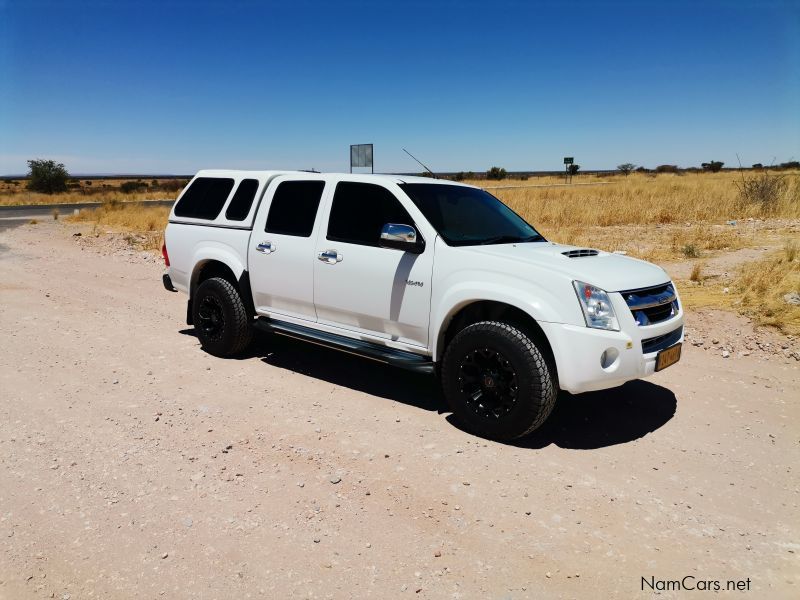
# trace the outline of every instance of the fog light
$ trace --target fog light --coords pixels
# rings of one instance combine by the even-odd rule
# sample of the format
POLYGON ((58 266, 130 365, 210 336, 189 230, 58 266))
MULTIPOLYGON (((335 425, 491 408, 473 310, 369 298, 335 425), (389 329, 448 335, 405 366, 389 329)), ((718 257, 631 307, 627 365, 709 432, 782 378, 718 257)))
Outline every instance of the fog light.
POLYGON ((606 370, 607 370, 615 366, 619 356, 619 351, 615 348, 607 348, 602 354, 600 358, 601 367, 606 370))

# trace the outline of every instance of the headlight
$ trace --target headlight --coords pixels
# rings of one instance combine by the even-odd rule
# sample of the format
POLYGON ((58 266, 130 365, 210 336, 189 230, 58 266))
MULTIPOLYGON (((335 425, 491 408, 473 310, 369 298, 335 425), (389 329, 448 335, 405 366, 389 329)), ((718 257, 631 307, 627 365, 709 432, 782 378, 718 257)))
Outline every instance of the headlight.
POLYGON ((603 290, 594 286, 578 281, 572 281, 584 314, 586 325, 589 327, 608 330, 619 331, 619 325, 614 310, 607 293, 603 290))

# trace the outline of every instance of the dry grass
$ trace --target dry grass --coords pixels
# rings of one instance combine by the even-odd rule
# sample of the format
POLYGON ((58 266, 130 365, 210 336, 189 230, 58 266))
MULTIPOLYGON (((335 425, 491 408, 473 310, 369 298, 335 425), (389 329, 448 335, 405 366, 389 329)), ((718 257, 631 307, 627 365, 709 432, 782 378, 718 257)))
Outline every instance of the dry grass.
POLYGON ((554 176, 495 182, 475 181, 469 182, 483 187, 554 185, 558 187, 536 187, 490 190, 530 222, 549 239, 562 243, 593 247, 610 251, 623 251, 645 260, 660 261, 702 257, 714 252, 734 250, 756 244, 756 231, 747 227, 747 219, 773 218, 800 219, 800 173, 793 171, 780 174, 785 183, 776 201, 770 205, 743 198, 739 190, 742 175, 737 172, 669 174, 632 174, 628 177, 583 175, 574 177, 573 183, 610 182, 595 186, 563 186, 563 179, 554 176), (726 225, 727 221, 736 221, 736 227, 726 225))
POLYGON ((67 220, 75 222, 91 222, 95 223, 95 229, 104 228, 140 234, 138 238, 130 238, 131 245, 144 249, 159 250, 171 207, 155 206, 150 207, 134 204, 124 204, 117 202, 107 202, 97 209, 83 210, 77 215, 67 217, 67 220))
POLYGON ((87 194, 80 192, 68 192, 52 195, 34 192, 25 191, 10 195, 0 195, 0 206, 34 205, 49 204, 72 204, 111 201, 121 202, 126 201, 153 200, 164 200, 177 197, 175 193, 155 192, 139 192, 127 194, 117 191, 109 191, 96 194, 87 194))
POLYGON ((692 270, 690 276, 690 281, 697 282, 702 282, 702 264, 698 262, 693 265, 692 270))
POLYGON ((707 278, 701 274, 702 266, 695 264, 690 280, 679 285, 684 306, 688 308, 716 308, 736 311, 748 316, 758 324, 774 327, 786 334, 800 334, 800 306, 789 304, 783 297, 793 292, 800 292, 800 249, 795 241, 787 241, 783 249, 761 259, 740 265, 731 279, 707 278))
MULTIPOLYGON (((743 201, 736 184, 741 177, 737 172, 671 174, 649 175, 633 174, 628 177, 599 178, 592 176, 574 177, 574 183, 610 180, 610 185, 512 189, 491 191, 498 197, 542 231, 556 232, 562 229, 579 226, 605 226, 639 224, 665 224, 709 222, 737 219, 774 217, 789 218, 800 218, 800 172, 783 172, 786 183, 774 207, 766 207, 761 203, 743 201)), ((492 182, 481 181, 472 183, 488 187, 495 185, 535 185, 563 181, 556 178, 542 178, 537 180, 492 182)))
POLYGON ((596 248, 608 251, 622 251, 632 256, 646 260, 660 262, 703 257, 719 251, 728 251, 751 246, 760 242, 765 232, 747 223, 735 227, 710 223, 698 223, 687 225, 663 225, 659 226, 637 225, 622 225, 602 227, 588 227, 584 226, 570 227, 538 228, 547 238, 560 243, 596 248))
POLYGON ((128 179, 80 180, 73 180, 70 188, 67 192, 56 194, 47 194, 29 191, 26 180, 20 179, 11 184, 6 180, 0 180, 0 206, 19 205, 60 204, 69 204, 93 202, 118 201, 161 200, 176 198, 181 189, 161 189, 157 186, 174 186, 184 183, 184 181, 174 180, 142 179, 143 189, 129 193, 123 193, 120 189, 121 185, 132 180, 128 179))
POLYGON ((800 263, 797 244, 793 241, 788 243, 783 250, 764 259, 743 265, 734 281, 732 288, 739 297, 738 304, 742 312, 751 316, 761 324, 773 326, 787 333, 800 333, 800 306, 789 304, 783 297, 792 292, 800 292, 800 263))

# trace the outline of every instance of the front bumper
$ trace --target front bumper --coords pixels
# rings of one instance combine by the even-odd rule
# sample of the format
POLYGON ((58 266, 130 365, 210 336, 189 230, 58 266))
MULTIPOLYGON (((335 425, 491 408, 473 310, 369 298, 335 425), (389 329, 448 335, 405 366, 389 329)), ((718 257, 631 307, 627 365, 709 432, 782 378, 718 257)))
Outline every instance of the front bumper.
POLYGON ((539 322, 550 343, 556 363, 560 388, 574 394, 615 387, 631 380, 649 376, 655 371, 656 359, 659 351, 683 341, 684 313, 681 305, 678 314, 666 321, 646 326, 637 325, 630 311, 619 294, 609 294, 622 329, 615 332, 568 324, 539 322), (646 341, 647 352, 643 350, 642 341, 646 341))

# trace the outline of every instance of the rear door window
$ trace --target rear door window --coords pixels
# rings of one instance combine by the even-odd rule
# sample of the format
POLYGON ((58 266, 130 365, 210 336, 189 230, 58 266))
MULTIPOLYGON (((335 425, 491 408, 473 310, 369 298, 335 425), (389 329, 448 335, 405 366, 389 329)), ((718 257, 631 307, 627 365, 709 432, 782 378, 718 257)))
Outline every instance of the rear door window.
POLYGON ((312 232, 317 212, 325 183, 324 181, 286 181, 280 183, 273 196, 266 224, 265 232, 302 237, 310 237, 312 232))
POLYGON ((378 185, 354 182, 339 182, 336 188, 331 209, 327 233, 328 240, 371 246, 379 246, 381 230, 386 223, 414 225, 413 220, 397 198, 387 189, 378 185))
POLYGON ((249 213, 259 185, 258 179, 245 179, 240 182, 226 211, 226 219, 234 221, 241 221, 245 219, 249 213))
POLYGON ((218 216, 228 197, 234 185, 234 179, 227 178, 199 177, 195 179, 183 195, 175 208, 175 215, 181 217, 212 220, 218 216))

